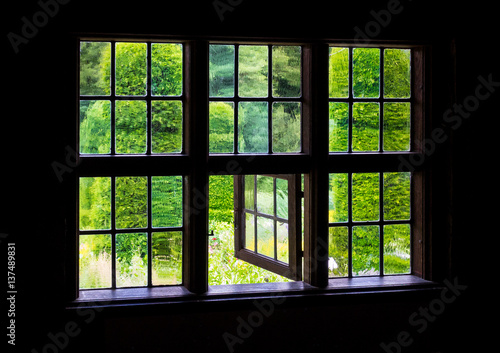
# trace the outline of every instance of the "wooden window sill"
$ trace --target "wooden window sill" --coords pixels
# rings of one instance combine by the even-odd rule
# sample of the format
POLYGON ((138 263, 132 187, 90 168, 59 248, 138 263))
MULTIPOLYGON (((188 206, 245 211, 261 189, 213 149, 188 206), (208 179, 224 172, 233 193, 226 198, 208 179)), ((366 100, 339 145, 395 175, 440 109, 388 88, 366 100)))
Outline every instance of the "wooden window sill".
POLYGON ((303 298, 381 294, 427 290, 435 291, 443 288, 439 284, 411 275, 398 275, 398 276, 343 278, 330 279, 327 288, 317 288, 303 282, 228 285, 210 286, 207 292, 199 295, 191 293, 184 286, 171 286, 147 288, 129 288, 85 290, 80 291, 80 298, 67 304, 67 309, 73 310, 82 306, 89 307, 121 307, 125 306, 169 304, 174 306, 191 304, 248 301, 270 298, 303 298))

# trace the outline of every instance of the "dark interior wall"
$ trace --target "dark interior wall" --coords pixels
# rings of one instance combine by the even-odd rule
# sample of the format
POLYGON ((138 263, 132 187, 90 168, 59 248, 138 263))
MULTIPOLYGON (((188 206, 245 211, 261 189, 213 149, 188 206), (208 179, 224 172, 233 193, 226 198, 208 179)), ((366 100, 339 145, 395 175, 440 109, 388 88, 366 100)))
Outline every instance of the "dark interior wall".
MULTIPOLYGON (((327 1, 288 2, 282 1, 233 1, 233 10, 224 13, 222 22, 214 8, 214 1, 62 1, 51 8, 52 16, 40 17, 43 25, 28 34, 16 53, 7 36, 10 32, 21 35, 25 21, 41 10, 40 1, 31 0, 4 3, 4 94, 4 112, 0 121, 1 184, 2 188, 0 224, 2 259, 6 259, 6 242, 15 241, 17 245, 16 347, 1 343, 16 352, 52 352, 50 334, 58 334, 71 322, 81 331, 56 351, 95 352, 155 352, 228 351, 223 339, 224 332, 235 334, 239 324, 238 317, 246 318, 255 308, 251 302, 225 306, 216 304, 172 311, 168 307, 82 312, 78 316, 65 311, 65 213, 72 206, 67 203, 68 183, 74 182, 73 160, 66 160, 66 147, 72 141, 76 86, 71 34, 80 32, 137 34, 262 36, 353 39, 361 29, 371 40, 393 39, 427 41, 434 46, 432 108, 434 128, 441 127, 449 137, 429 157, 437 167, 433 186, 436 240, 434 249, 437 277, 468 285, 467 289, 420 333, 408 321, 411 314, 429 306, 439 293, 394 294, 387 296, 326 297, 320 300, 303 298, 290 301, 276 308, 274 313, 242 343, 235 345, 236 351, 299 350, 330 352, 384 352, 379 343, 394 341, 402 331, 408 331, 414 341, 401 352, 466 352, 465 345, 481 346, 493 338, 493 329, 483 320, 494 313, 492 288, 483 291, 485 281, 494 270, 492 241, 498 236, 495 168, 498 160, 494 153, 499 95, 496 47, 498 43, 495 11, 488 2, 461 3, 400 0, 343 2, 327 1), (482 82, 480 77, 490 81, 490 95, 465 114, 450 121, 446 112, 455 103, 471 106, 477 96, 476 88, 482 82), (52 167, 54 161, 69 166, 59 181, 52 167), (394 10, 390 19, 386 16, 388 7, 394 10), (382 24, 375 25, 377 16, 382 24)), ((1 320, 6 319, 7 305, 1 320)))

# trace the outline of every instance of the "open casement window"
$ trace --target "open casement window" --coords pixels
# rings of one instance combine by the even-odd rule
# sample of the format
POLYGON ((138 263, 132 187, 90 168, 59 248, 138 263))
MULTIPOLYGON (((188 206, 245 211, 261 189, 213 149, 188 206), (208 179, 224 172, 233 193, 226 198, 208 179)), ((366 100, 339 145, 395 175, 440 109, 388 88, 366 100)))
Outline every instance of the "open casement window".
POLYGON ((291 174, 289 175, 239 175, 234 177, 235 213, 235 256, 240 259, 262 268, 293 280, 302 280, 301 223, 301 205, 300 174, 291 174))

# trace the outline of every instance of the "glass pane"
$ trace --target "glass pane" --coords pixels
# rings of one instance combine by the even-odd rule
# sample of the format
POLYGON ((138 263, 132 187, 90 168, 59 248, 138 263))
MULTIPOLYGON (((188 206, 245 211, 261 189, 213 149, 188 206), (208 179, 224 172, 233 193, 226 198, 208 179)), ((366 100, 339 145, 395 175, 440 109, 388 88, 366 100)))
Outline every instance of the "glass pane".
POLYGON ((246 219, 245 228, 245 248, 249 250, 255 251, 255 218, 253 214, 246 213, 245 215, 246 219))
POLYGON ((300 97, 301 93, 301 46, 273 46, 272 56, 273 88, 273 97, 300 97))
POLYGON ((268 153, 268 102, 240 102, 238 110, 238 151, 245 153, 268 153))
POLYGON ((349 273, 348 270, 348 227, 329 227, 329 260, 328 264, 329 270, 329 277, 347 277, 349 273))
POLYGON ((277 207, 276 213, 277 217, 288 219, 288 180, 284 179, 276 178, 276 209, 277 207))
POLYGON ((160 232, 152 234, 152 285, 173 285, 182 283, 182 232, 160 232))
POLYGON ((235 49, 234 45, 210 45, 209 48, 209 93, 210 97, 234 97, 235 66, 235 49))
POLYGON ((239 46, 239 79, 238 84, 239 96, 244 97, 268 97, 268 46, 239 46))
POLYGON ((353 95, 357 98, 368 97, 375 98, 380 96, 380 49, 374 48, 355 48, 353 51, 353 95))
POLYGON ((301 152, 301 124, 300 103, 273 103, 272 120, 273 152, 301 152))
POLYGON ((234 153, 234 103, 230 102, 210 102, 209 107, 209 153, 234 153))
POLYGON ((180 153, 182 150, 182 117, 183 115, 182 102, 178 101, 152 101, 152 153, 180 153))
POLYGON ((110 61, 111 44, 108 42, 80 42, 80 95, 110 95, 110 70, 111 66, 110 61))
POLYGON ((379 273, 380 257, 379 240, 380 242, 379 226, 353 226, 352 255, 353 276, 361 276, 378 275, 379 273))
POLYGON ((89 101, 81 100, 80 105, 80 153, 87 154, 109 154, 111 150, 111 105, 109 101, 89 101))
POLYGON ((257 212, 264 213, 270 215, 274 215, 274 194, 273 196, 274 188, 274 180, 272 177, 257 175, 257 212))
POLYGON ((142 228, 147 227, 147 177, 116 177, 115 204, 115 216, 116 228, 119 229, 142 228))
POLYGON ((384 220, 410 220, 411 190, 411 173, 401 172, 399 173, 384 173, 384 185, 383 196, 384 200, 383 204, 384 208, 384 220))
POLYGON ((244 190, 245 204, 245 208, 252 210, 254 209, 254 196, 255 176, 253 175, 245 175, 244 180, 244 190))
POLYGON ((90 235, 86 234, 84 235, 80 235, 79 244, 79 289, 108 288, 112 286, 112 277, 111 236, 108 234, 94 234, 90 235))
POLYGON ((409 98, 411 93, 411 49, 386 49, 384 52, 384 96, 388 98, 409 98))
POLYGON ((107 177, 81 177, 79 181, 79 230, 90 230, 111 229, 111 178, 107 177))
POLYGON ((183 68, 182 64, 183 56, 181 44, 171 44, 164 43, 160 44, 151 44, 151 93, 155 96, 180 96, 182 93, 182 74, 183 68))
POLYGON ((410 238, 410 224, 399 224, 397 225, 384 225, 384 274, 401 274, 410 273, 410 255, 411 251, 410 238))
MULTIPOLYGON (((233 175, 209 175, 209 219, 210 221, 230 223, 232 225, 234 221, 234 179, 233 175)), ((202 196, 198 197, 194 207, 194 211, 199 212, 205 207, 202 196)))
POLYGON ((348 222, 348 174, 344 173, 329 174, 329 223, 340 222, 348 222))
POLYGON ((116 153, 120 154, 135 153, 146 153, 147 135, 147 107, 145 101, 116 101, 116 113, 115 117, 116 121, 116 148, 116 153))
POLYGON ((116 43, 116 95, 141 96, 146 96, 147 67, 147 45, 144 43, 116 43))
POLYGON ((347 98, 349 95, 349 48, 335 47, 329 47, 329 94, 331 98, 347 98))
POLYGON ((410 103, 384 103, 384 130, 383 145, 384 151, 410 151, 411 107, 410 103))
POLYGON ((330 102, 329 107, 329 152, 348 152, 348 143, 349 121, 349 107, 348 103, 338 103, 330 102))
POLYGON ((148 249, 148 241, 146 233, 130 233, 126 234, 116 234, 116 287, 124 287, 145 286, 147 285, 148 249))
POLYGON ((352 175, 352 213, 353 221, 374 221, 379 220, 379 173, 356 173, 352 175))
POLYGON ((352 151, 379 151, 379 103, 355 103, 353 106, 353 116, 352 139, 352 151))
POLYGON ((277 260, 287 263, 289 262, 289 242, 288 244, 289 234, 288 223, 282 222, 277 221, 277 260))
POLYGON ((258 253, 269 257, 274 258, 274 221, 263 217, 257 217, 257 251, 258 253))
POLYGON ((181 227, 183 224, 183 185, 181 176, 153 176, 151 179, 151 195, 152 199, 151 203, 152 221, 152 227, 181 227))

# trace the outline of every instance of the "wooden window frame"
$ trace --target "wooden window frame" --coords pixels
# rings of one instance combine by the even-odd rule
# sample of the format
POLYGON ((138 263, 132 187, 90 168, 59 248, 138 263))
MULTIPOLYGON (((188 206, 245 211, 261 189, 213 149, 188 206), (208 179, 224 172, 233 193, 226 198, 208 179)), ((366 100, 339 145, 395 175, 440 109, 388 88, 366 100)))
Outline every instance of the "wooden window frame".
MULTIPOLYGON (((331 45, 361 47, 356 44, 326 40, 302 41, 272 38, 254 39, 225 39, 169 37, 157 38, 114 37, 115 41, 160 42, 178 42, 183 44, 184 55, 183 76, 184 83, 183 96, 184 117, 183 124, 183 152, 175 155, 121 156, 114 155, 98 156, 77 156, 75 177, 69 188, 72 205, 78 205, 78 178, 82 176, 182 175, 184 192, 183 284, 179 286, 153 288, 97 290, 81 292, 78 287, 78 241, 72 229, 78 229, 78 212, 69 211, 67 219, 68 237, 68 249, 75 255, 68 258, 68 282, 67 299, 72 303, 100 300, 130 299, 134 302, 147 301, 152 290, 167 301, 192 299, 192 295, 208 295, 219 290, 208 285, 208 191, 209 175, 278 174, 304 174, 304 280, 284 286, 279 284, 253 285, 253 293, 274 288, 288 288, 292 294, 307 288, 336 291, 349 283, 328 278, 328 173, 347 171, 392 171, 401 161, 414 155, 423 157, 422 143, 429 127, 424 124, 430 118, 426 103, 428 70, 425 66, 429 55, 426 45, 418 43, 373 43, 372 47, 413 48, 412 90, 414 94, 412 109, 412 144, 410 152, 396 153, 328 153, 328 107, 329 101, 328 78, 328 52, 331 45), (221 44, 301 45, 302 52, 302 152, 282 154, 208 154, 208 110, 210 98, 208 92, 208 65, 209 47, 210 43, 221 44)), ((430 264, 431 252, 431 240, 428 192, 426 186, 429 182, 428 164, 424 163, 413 170, 412 195, 412 230, 412 274, 395 279, 384 277, 369 280, 359 278, 358 286, 387 290, 385 283, 394 282, 390 288, 429 286, 432 273, 430 264)), ((80 41, 108 41, 110 37, 90 36, 78 36, 75 41, 75 56, 78 63, 80 41)), ((230 298, 243 289, 237 285, 225 286, 230 298)), ((75 120, 73 128, 76 133, 72 142, 78 147, 78 128, 75 120)))

